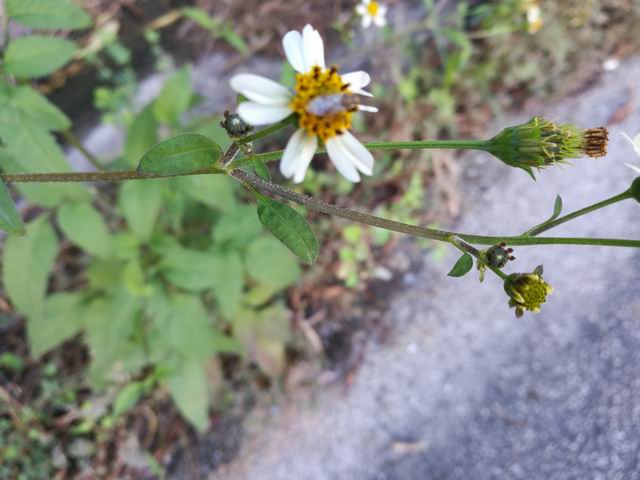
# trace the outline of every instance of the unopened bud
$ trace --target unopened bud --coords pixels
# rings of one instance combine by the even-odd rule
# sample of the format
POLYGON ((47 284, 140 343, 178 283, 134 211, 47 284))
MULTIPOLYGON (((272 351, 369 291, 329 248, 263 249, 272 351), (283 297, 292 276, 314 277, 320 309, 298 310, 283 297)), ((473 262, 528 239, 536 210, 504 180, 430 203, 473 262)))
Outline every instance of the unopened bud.
POLYGON ((640 177, 637 177, 632 183, 630 188, 629 191, 631 195, 636 201, 640 202, 640 177))
POLYGON ((224 120, 220 124, 228 133, 231 137, 236 137, 244 135, 253 129, 253 127, 242 120, 238 114, 232 113, 225 111, 224 114, 224 120))

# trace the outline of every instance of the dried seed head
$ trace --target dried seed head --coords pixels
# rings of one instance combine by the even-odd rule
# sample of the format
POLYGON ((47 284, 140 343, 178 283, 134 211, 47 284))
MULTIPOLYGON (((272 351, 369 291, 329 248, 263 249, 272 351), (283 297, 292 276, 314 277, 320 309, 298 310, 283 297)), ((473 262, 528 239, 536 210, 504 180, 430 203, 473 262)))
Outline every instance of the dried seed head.
POLYGON ((607 152, 607 146, 609 138, 608 135, 608 130, 604 127, 599 127, 586 130, 584 134, 584 151, 588 156, 596 158, 606 156, 607 152))

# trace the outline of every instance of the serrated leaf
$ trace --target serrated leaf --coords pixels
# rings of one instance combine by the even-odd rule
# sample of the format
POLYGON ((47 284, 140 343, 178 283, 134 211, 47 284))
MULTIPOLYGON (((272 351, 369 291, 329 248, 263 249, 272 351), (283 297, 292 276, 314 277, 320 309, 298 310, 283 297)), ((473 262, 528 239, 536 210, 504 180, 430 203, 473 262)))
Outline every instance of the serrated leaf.
POLYGON ((185 67, 168 79, 154 103, 154 113, 159 122, 170 125, 176 124, 180 118, 189 108, 193 92, 191 84, 191 71, 189 67, 185 67))
POLYGON ((90 203, 69 203, 61 207, 58 211, 57 215, 59 226, 66 237, 73 243, 88 252, 99 257, 107 258, 113 253, 112 237, 100 213, 90 203))
POLYGON ((6 241, 3 254, 3 280, 5 290, 17 310, 30 316, 42 314, 44 300, 49 276, 53 267, 58 251, 58 240, 46 216, 42 216, 27 225, 27 235, 23 237, 9 237, 6 241))
POLYGON ((559 217, 562 211, 563 205, 562 198, 558 194, 555 200, 553 212, 553 213, 551 217, 549 218, 547 222, 550 222, 554 220, 559 217))
POLYGON ((17 210, 13 200, 6 185, 0 179, 0 230, 12 235, 24 235, 26 231, 24 224, 17 210))
POLYGON ((130 228, 141 241, 149 241, 162 206, 164 189, 165 183, 161 180, 129 181, 123 184, 119 193, 119 206, 130 228))
POLYGON ((214 165, 222 155, 222 151, 219 145, 206 137, 198 134, 189 133, 173 137, 154 146, 143 156, 138 167, 138 172, 164 174, 168 175, 189 173, 205 169, 214 165))
POLYGON ((166 382, 172 397, 180 413, 201 433, 207 430, 209 423, 209 393, 204 361, 188 360, 176 367, 166 379, 166 382))
POLYGON ((81 298, 80 294, 59 293, 47 297, 44 303, 43 312, 39 315, 30 316, 27 322, 27 327, 32 355, 38 357, 76 335, 82 329, 82 313, 80 307, 81 298))
POLYGON ((129 165, 134 166, 138 165, 144 154, 153 146, 158 142, 158 124, 153 111, 153 104, 148 105, 135 117, 128 130, 124 147, 126 160, 129 165))
POLYGON ((464 253, 458 260, 451 270, 448 274, 448 276, 455 277, 461 277, 465 275, 472 269, 473 265, 473 258, 469 253, 464 253))
POLYGON ((286 287, 297 281, 301 273, 300 268, 294 257, 288 249, 279 241, 273 238, 260 238, 251 243, 247 249, 245 260, 245 265, 249 274, 258 282, 277 289, 286 287))
POLYGON ((318 256, 318 241, 316 236, 304 218, 297 212, 287 205, 281 203, 259 194, 257 196, 258 207, 257 210, 261 223, 293 253, 299 257, 303 262, 310 264, 314 263, 318 256))
POLYGON ((73 41, 62 38, 37 35, 33 35, 12 40, 5 54, 5 72, 20 78, 38 78, 51 74, 69 62, 77 50, 77 45, 73 41))
POLYGON ((90 16, 85 13, 82 9, 69 0, 7 0, 7 9, 9 17, 18 22, 30 28, 52 30, 62 29, 69 30, 86 28, 91 26, 92 21, 90 16))

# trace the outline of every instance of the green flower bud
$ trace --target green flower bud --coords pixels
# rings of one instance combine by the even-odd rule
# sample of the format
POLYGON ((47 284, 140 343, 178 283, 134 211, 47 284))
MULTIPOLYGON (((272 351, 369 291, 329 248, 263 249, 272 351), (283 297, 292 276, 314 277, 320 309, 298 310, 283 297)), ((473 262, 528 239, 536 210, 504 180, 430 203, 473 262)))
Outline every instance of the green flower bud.
POLYGON ((477 268, 480 273, 480 282, 483 282, 484 278, 484 273, 487 266, 500 269, 506 266, 506 264, 510 261, 516 260, 512 254, 513 252, 513 248, 508 248, 504 242, 497 245, 492 246, 485 250, 479 252, 479 258, 477 264, 477 268))
POLYGON ((553 292, 553 288, 543 280, 542 276, 543 270, 542 266, 538 266, 533 273, 517 274, 512 274, 507 277, 504 282, 504 289, 510 298, 509 303, 509 307, 515 307, 515 314, 519 318, 528 310, 538 314, 540 307, 546 301, 546 297, 553 292))
POLYGON ((232 113, 225 111, 224 114, 224 120, 220 123, 221 127, 225 129, 231 137, 236 137, 241 136, 247 133, 253 129, 253 127, 242 120, 238 114, 232 113))
POLYGON ((487 151, 508 165, 524 169, 533 177, 532 168, 542 169, 551 165, 565 163, 567 159, 578 158, 588 156, 597 158, 606 155, 606 150, 608 139, 608 131, 603 127, 585 130, 580 130, 570 124, 557 125, 545 119, 534 117, 527 123, 505 129, 488 142, 487 151))
POLYGON ((637 177, 632 183, 629 191, 630 191, 631 195, 636 201, 640 202, 640 177, 637 177))

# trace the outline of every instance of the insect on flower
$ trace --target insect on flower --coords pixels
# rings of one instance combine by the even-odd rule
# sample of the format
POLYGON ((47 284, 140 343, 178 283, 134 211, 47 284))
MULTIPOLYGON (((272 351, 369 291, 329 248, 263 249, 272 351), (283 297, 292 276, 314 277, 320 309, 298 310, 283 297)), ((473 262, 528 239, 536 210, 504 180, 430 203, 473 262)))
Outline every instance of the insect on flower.
POLYGON ((320 33, 308 24, 302 32, 290 31, 283 37, 283 47, 288 60, 297 73, 295 86, 293 91, 267 78, 252 74, 239 74, 231 78, 231 88, 250 100, 239 105, 238 113, 245 122, 255 126, 278 122, 293 113, 297 115, 298 129, 289 140, 280 163, 280 170, 284 177, 291 178, 297 183, 303 180, 307 169, 318 147, 318 139, 325 144, 330 160, 344 177, 353 182, 360 181, 360 174, 372 175, 374 160, 370 152, 349 132, 353 114, 359 111, 376 112, 376 108, 359 104, 358 96, 373 96, 363 89, 370 83, 370 76, 363 70, 340 75, 337 65, 327 69, 325 62, 324 45, 320 33))

